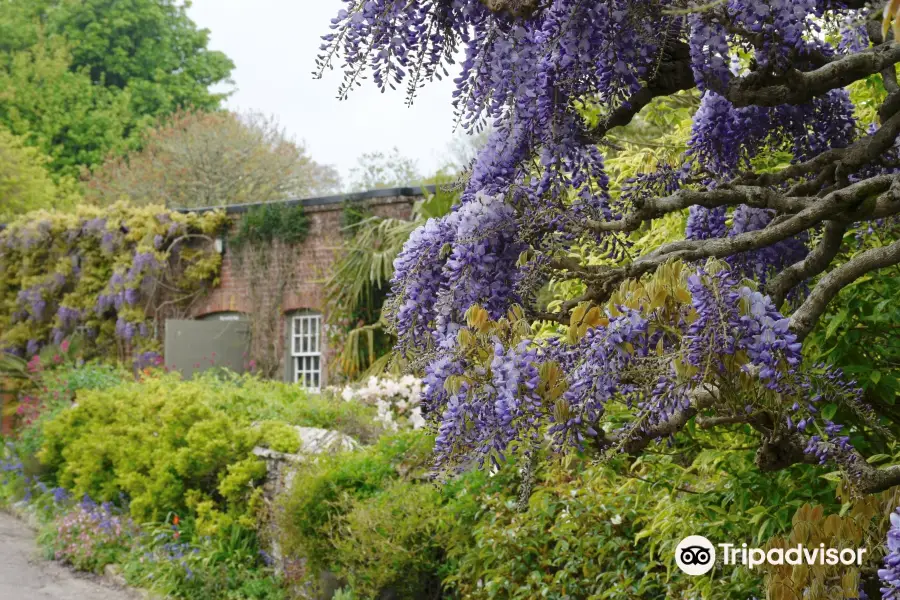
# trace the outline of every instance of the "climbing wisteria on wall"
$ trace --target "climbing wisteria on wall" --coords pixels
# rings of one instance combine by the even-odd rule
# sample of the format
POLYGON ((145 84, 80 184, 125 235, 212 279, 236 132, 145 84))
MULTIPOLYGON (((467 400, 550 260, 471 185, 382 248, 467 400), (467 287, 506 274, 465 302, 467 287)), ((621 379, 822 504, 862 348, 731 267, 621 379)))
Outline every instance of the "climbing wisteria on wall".
POLYGON ((821 416, 822 405, 839 403, 858 415, 861 428, 880 428, 855 383, 832 366, 805 363, 802 344, 838 291, 869 272, 900 263, 900 242, 891 240, 837 261, 844 234, 855 230, 863 239, 900 211, 900 173, 895 146, 900 127, 900 92, 895 71, 900 49, 889 33, 892 17, 859 0, 831 0, 690 2, 686 0, 346 0, 322 45, 317 67, 343 69, 342 98, 368 78, 379 88, 404 88, 411 103, 418 89, 433 79, 454 78, 453 106, 460 127, 472 131, 490 125, 494 133, 474 163, 459 205, 445 218, 432 220, 414 233, 396 261, 390 312, 398 337, 397 354, 426 378, 423 406, 438 431, 437 455, 441 465, 502 460, 509 451, 529 452, 549 434, 555 447, 637 453, 655 441, 673 439, 690 422, 707 428, 746 423, 760 435, 759 467, 770 471, 799 463, 835 462, 859 491, 872 492, 900 483, 900 467, 875 469, 849 443, 846 428, 821 416), (662 164, 613 191, 603 163, 608 131, 630 123, 647 105, 679 93, 700 97, 686 151, 674 164, 662 164), (630 234, 650 228, 655 218, 686 211, 686 237, 635 256, 630 250, 630 234), (875 76, 887 91, 875 123, 859 123, 846 86, 875 76), (549 281, 577 281, 584 293, 547 306, 537 293, 549 281), (790 158, 776 168, 759 168, 759 156, 777 152, 790 158))
POLYGON ((0 350, 25 357, 33 355, 49 344, 59 344, 75 334, 84 339, 87 354, 132 360, 140 367, 159 363, 159 320, 185 310, 206 288, 217 280, 221 257, 213 248, 212 238, 226 222, 222 213, 179 214, 160 207, 136 208, 120 204, 102 209, 82 206, 75 214, 35 212, 8 224, 0 233, 0 341, 0 350))

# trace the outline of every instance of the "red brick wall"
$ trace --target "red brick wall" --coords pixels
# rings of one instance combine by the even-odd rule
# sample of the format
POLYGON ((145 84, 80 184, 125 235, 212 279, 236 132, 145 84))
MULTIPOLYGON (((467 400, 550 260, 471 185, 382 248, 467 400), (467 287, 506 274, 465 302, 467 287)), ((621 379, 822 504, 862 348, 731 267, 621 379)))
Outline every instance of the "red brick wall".
MULTIPOLYGON (((341 229, 342 203, 305 207, 305 212, 310 218, 309 234, 304 242, 292 248, 286 248, 275 260, 289 261, 293 268, 296 282, 284 293, 283 300, 284 313, 289 313, 297 310, 308 309, 327 315, 328 311, 323 291, 324 281, 330 272, 343 239, 341 229)), ((250 313, 253 309, 248 300, 248 281, 232 263, 233 258, 226 245, 219 285, 204 301, 198 304, 193 314, 194 319, 219 312, 229 311, 250 313)), ((411 217, 412 206, 418 197, 393 197, 371 199, 364 202, 374 215, 406 219, 411 217)), ((279 282, 273 280, 270 285, 271 293, 276 293, 280 287, 279 282)), ((231 216, 234 221, 241 219, 240 213, 231 216)))
MULTIPOLYGON (((296 285, 285 294, 284 307, 286 312, 301 309, 309 309, 327 314, 323 292, 323 280, 330 271, 343 238, 341 232, 342 205, 338 204, 306 207, 305 212, 311 217, 308 238, 289 253, 278 258, 291 261, 295 267, 296 285)), ((221 283, 194 312, 194 317, 225 311, 249 312, 247 289, 248 282, 240 276, 240 270, 232 268, 232 257, 226 246, 221 273, 221 283)), ((412 203, 418 198, 406 197, 369 200, 369 205, 373 214, 380 216, 407 219, 411 216, 412 203)), ((241 214, 235 214, 231 219, 238 220, 241 214)), ((278 282, 272 282, 273 290, 278 282)))

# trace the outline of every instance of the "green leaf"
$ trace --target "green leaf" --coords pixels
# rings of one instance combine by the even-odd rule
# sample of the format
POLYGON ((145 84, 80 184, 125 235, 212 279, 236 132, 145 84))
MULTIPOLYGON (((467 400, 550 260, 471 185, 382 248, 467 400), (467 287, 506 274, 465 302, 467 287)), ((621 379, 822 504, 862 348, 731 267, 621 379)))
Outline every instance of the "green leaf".
POLYGON ((840 325, 845 321, 848 315, 846 310, 840 310, 835 316, 831 318, 826 329, 826 339, 831 337, 835 332, 840 325))
POLYGON ((887 460, 891 460, 891 456, 884 454, 877 454, 867 458, 867 463, 873 464, 887 460))

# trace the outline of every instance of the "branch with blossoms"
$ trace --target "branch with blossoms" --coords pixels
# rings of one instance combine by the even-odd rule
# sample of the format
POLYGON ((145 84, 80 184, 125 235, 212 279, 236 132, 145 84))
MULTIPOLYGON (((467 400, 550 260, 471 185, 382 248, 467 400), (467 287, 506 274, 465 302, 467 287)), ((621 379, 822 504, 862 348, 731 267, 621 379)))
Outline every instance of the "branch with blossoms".
MULTIPOLYGON (((591 298, 597 302, 605 302, 615 285, 626 279, 639 277, 674 259, 695 261, 710 258, 722 258, 770 246, 828 221, 839 223, 879 219, 900 214, 900 174, 874 177, 833 192, 822 198, 787 197, 769 189, 744 186, 727 189, 704 191, 682 190, 668 197, 648 201, 618 221, 588 223, 596 231, 632 231, 654 218, 692 206, 700 206, 708 209, 743 205, 761 209, 774 209, 785 218, 773 222, 766 228, 726 238, 712 238, 669 243, 623 267, 594 269, 591 283, 597 291, 591 298), (864 207, 865 201, 875 199, 864 207)), ((891 247, 872 250, 855 258, 831 276, 822 280, 794 319, 794 329, 804 337, 809 332, 832 298, 844 287, 868 272, 900 263, 900 249, 891 247)), ((789 275, 774 279, 775 296, 783 299, 787 282, 797 284, 807 277, 820 273, 829 265, 824 261, 804 261, 791 266, 805 278, 789 275)), ((825 253, 833 255, 837 241, 833 232, 814 259, 825 253)))
POLYGON ((868 493, 900 482, 900 468, 873 468, 850 446, 845 429, 820 415, 823 403, 840 404, 859 417, 859 427, 879 431, 878 418, 862 403, 860 390, 835 367, 803 364, 803 343, 838 292, 865 275, 900 263, 900 242, 891 241, 846 258, 841 252, 846 233, 878 228, 900 216, 900 91, 895 78, 900 46, 884 34, 896 10, 881 17, 861 1, 788 3, 745 0, 699 5, 683 0, 585 2, 581 0, 497 0, 411 3, 398 0, 346 0, 319 57, 321 69, 342 55, 350 83, 369 73, 380 88, 407 82, 411 97, 425 80, 445 77, 455 56, 462 56, 453 101, 460 126, 475 130, 490 120, 496 130, 475 163, 458 207, 414 232, 397 259, 387 313, 398 338, 397 355, 425 374, 424 408, 438 432, 436 451, 443 465, 496 461, 549 436, 558 450, 574 447, 638 454, 653 443, 677 437, 691 422, 706 428, 742 425, 759 435, 758 467, 768 471, 799 463, 835 462, 860 491, 868 493), (629 124, 656 100, 695 89, 701 97, 682 159, 635 176, 613 194, 603 154, 610 131, 629 124), (652 228, 658 219, 688 212, 685 238, 634 254, 628 235, 652 228), (880 76, 887 93, 870 128, 859 124, 846 85, 880 76), (547 283, 573 282, 578 291, 548 307, 538 294, 547 283), (754 160, 775 150, 790 155, 789 165, 763 171, 754 160), (586 119, 585 107, 600 107, 586 119), (822 31, 841 22, 841 31, 822 31))

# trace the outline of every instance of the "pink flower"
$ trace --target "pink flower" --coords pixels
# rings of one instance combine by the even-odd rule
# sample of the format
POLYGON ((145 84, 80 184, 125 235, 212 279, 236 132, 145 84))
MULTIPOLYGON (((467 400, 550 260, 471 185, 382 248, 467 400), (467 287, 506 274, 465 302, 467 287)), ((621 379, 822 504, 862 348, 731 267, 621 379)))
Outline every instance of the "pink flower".
POLYGON ((68 352, 70 344, 69 340, 65 340, 61 343, 60 347, 63 353, 64 352, 68 352))

